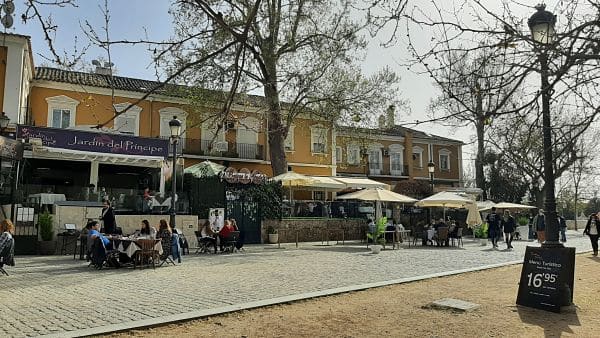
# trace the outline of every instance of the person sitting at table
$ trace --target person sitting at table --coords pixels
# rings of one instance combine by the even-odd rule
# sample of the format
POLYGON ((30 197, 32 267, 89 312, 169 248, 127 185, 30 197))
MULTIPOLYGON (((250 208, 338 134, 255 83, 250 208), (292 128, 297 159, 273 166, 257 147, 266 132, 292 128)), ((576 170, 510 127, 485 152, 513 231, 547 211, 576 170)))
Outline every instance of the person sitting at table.
POLYGON ((441 227, 447 227, 447 224, 445 223, 443 218, 440 218, 438 222, 433 225, 433 227, 437 233, 437 230, 441 227))
POLYGON ((139 231, 139 236, 152 238, 156 238, 156 235, 157 231, 155 227, 151 226, 150 225, 148 220, 143 220, 141 224, 141 227, 139 231))
POLYGON ((218 234, 219 239, 220 243, 220 251, 224 251, 224 247, 223 243, 229 236, 232 232, 236 231, 232 224, 230 220, 225 220, 224 226, 221 228, 218 234))
POLYGON ((143 193, 143 212, 145 212, 150 213, 150 212, 152 209, 152 202, 154 198, 155 197, 151 195, 149 187, 145 187, 143 193))
POLYGON ((85 226, 88 230, 87 237, 88 235, 88 243, 93 243, 93 240, 98 237, 101 239, 105 246, 107 248, 110 244, 110 239, 102 234, 100 232, 100 224, 98 221, 92 220, 85 226))
POLYGON ((209 245, 214 247, 214 252, 216 255, 217 251, 217 234, 215 233, 210 225, 210 223, 207 219, 202 225, 200 230, 201 238, 200 237, 201 244, 204 244, 208 249, 209 245))
MULTIPOLYGON (((163 254, 160 259, 166 259, 170 253, 173 257, 173 260, 177 258, 179 253, 178 246, 176 246, 177 250, 176 253, 173 249, 173 242, 178 242, 178 235, 173 233, 172 229, 167 222, 162 218, 159 223, 159 229, 156 235, 156 239, 161 239, 161 243, 163 250, 163 254)), ((179 264, 181 261, 179 258, 179 264)))

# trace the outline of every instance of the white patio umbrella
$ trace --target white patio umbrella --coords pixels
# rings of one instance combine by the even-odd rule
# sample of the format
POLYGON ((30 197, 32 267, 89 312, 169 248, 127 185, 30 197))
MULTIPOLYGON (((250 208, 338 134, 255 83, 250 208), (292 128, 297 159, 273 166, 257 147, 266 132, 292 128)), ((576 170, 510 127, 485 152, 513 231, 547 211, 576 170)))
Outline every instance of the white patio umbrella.
POLYGON ((470 206, 476 206, 475 201, 469 198, 454 192, 448 192, 444 191, 433 195, 419 201, 415 203, 416 206, 423 207, 444 207, 444 220, 445 218, 445 208, 467 208, 470 206))
POLYGON ((468 211, 466 222, 467 226, 472 226, 482 224, 482 220, 481 215, 478 209, 475 205, 470 205, 467 207, 468 211))
POLYGON ((496 209, 532 209, 537 208, 534 206, 527 205, 512 203, 504 202, 500 202, 495 205, 496 209))
POLYGON ((270 179, 273 181, 277 181, 281 182, 282 186, 289 188, 290 200, 292 200, 292 187, 307 186, 311 184, 316 182, 316 180, 309 176, 304 175, 291 171, 286 172, 270 179))
POLYGON ((368 201, 375 201, 376 205, 376 211, 375 215, 378 220, 381 216, 381 209, 380 202, 386 202, 409 203, 413 203, 417 200, 410 197, 387 190, 381 189, 366 189, 336 197, 339 199, 354 199, 368 201))
POLYGON ((487 200, 485 201, 477 201, 476 203, 479 210, 479 211, 483 211, 488 210, 495 206, 496 205, 493 201, 487 200))

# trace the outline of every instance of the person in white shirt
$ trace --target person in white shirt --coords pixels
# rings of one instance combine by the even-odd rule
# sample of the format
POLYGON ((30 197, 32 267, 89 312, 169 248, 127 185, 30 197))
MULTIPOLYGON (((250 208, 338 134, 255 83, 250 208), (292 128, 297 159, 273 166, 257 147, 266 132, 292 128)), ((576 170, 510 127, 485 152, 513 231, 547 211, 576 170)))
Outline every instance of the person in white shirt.
POLYGON ((588 235, 591 241, 593 252, 593 256, 598 256, 598 245, 600 221, 598 215, 599 214, 592 214, 589 219, 583 233, 584 235, 588 235))

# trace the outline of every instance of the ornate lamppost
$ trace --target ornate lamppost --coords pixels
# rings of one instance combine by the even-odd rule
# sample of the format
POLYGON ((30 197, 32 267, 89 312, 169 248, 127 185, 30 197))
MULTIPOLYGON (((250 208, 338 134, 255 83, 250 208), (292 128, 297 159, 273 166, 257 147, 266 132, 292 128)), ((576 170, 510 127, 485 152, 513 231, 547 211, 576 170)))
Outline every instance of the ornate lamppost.
POLYGON ((171 198, 171 204, 170 221, 171 227, 175 227, 176 223, 176 186, 177 188, 176 180, 177 182, 176 175, 177 153, 177 145, 179 141, 182 126, 181 122, 175 115, 172 120, 169 121, 169 126, 171 134, 172 154, 172 177, 171 181, 172 185, 171 198))
POLYGON ((434 177, 435 165, 432 161, 427 164, 430 179, 430 183, 431 189, 432 195, 434 191, 434 177))

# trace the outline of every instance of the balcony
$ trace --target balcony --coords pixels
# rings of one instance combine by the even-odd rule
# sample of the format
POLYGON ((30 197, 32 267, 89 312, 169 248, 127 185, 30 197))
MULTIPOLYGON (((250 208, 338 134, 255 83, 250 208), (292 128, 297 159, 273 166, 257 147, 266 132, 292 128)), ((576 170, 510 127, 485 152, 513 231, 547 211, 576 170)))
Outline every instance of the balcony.
POLYGON ((216 141, 211 144, 211 140, 192 139, 187 138, 182 141, 183 145, 184 143, 183 154, 191 155, 208 156, 246 159, 261 160, 265 160, 264 147, 265 146, 257 144, 235 143, 227 143, 226 146, 217 150, 217 142, 222 146, 226 143, 216 141))

